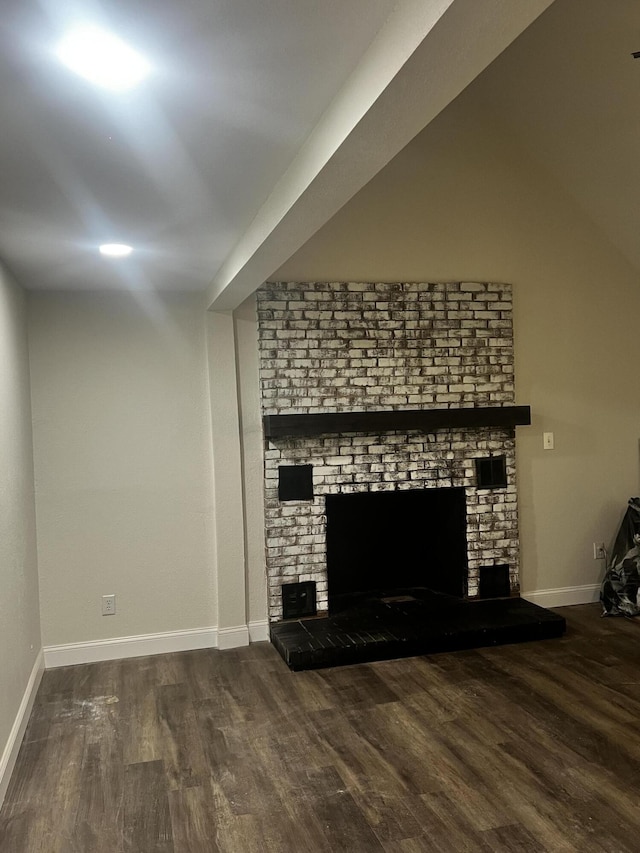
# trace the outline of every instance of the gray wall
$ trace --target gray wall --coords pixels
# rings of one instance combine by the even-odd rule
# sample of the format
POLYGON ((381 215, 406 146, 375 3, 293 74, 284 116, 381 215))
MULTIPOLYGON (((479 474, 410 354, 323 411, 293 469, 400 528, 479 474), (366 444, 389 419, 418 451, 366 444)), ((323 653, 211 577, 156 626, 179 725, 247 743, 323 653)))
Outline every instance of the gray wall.
POLYGON ((4 771, 8 755, 5 748, 41 647, 39 614, 30 393, 25 295, 4 269, 0 268, 0 574, 2 585, 0 600, 0 754, 0 774, 4 771))
POLYGON ((44 646, 215 626, 217 617, 213 565, 213 513, 210 426, 207 377, 205 319, 200 300, 194 296, 104 293, 31 293, 30 322, 42 623, 44 646), (101 595, 117 594, 117 615, 101 616, 101 595))

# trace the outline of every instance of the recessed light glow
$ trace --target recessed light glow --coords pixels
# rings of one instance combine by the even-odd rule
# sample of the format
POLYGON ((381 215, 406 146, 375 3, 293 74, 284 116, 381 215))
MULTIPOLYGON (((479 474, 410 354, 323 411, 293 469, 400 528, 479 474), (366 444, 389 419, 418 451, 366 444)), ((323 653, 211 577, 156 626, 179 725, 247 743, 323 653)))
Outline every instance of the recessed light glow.
POLYGON ((124 244, 113 243, 111 244, 104 244, 99 247, 99 250, 102 255, 110 257, 125 257, 131 254, 133 250, 131 246, 124 244))
POLYGON ((137 85, 148 73, 150 68, 145 59, 117 37, 96 27, 85 26, 72 30, 59 44, 56 51, 58 58, 72 70, 99 86, 116 91, 124 91, 137 85))

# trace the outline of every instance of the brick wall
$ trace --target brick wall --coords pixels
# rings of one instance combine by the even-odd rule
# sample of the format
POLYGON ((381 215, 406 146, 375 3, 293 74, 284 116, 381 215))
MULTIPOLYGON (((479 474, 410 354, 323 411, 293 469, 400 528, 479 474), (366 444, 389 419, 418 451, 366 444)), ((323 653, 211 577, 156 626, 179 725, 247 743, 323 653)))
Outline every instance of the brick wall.
MULTIPOLYGON (((511 286, 476 283, 289 283, 268 283, 257 292, 262 406, 264 414, 510 405, 514 404, 511 286)), ((320 610, 327 606, 324 497, 328 493, 461 486, 466 487, 467 505, 468 595, 477 595, 478 566, 509 563, 512 591, 518 590, 518 545, 514 431, 499 429, 476 429, 459 431, 439 430, 435 434, 386 432, 380 435, 355 434, 271 440, 265 450, 266 544, 270 618, 281 618, 280 584, 297 580, 316 580, 320 610), (280 503, 278 499, 278 465, 313 464, 314 500, 280 503), (490 490, 475 488, 474 458, 495 453, 507 456, 508 487, 490 490)))

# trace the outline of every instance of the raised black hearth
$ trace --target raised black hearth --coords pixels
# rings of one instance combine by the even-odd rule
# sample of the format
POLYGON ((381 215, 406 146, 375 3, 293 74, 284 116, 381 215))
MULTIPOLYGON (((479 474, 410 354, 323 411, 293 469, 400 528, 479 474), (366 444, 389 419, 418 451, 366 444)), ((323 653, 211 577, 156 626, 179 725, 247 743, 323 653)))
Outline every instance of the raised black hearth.
POLYGON ((387 598, 405 594, 406 590, 420 588, 459 597, 466 593, 467 562, 465 489, 461 487, 330 495, 326 496, 326 529, 329 614, 335 614, 369 597, 387 598))
POLYGON ((355 607, 328 617, 277 623, 271 625, 271 641, 292 670, 300 670, 359 663, 425 654, 560 637, 566 630, 565 618, 520 598, 473 601, 415 591, 417 595, 387 600, 371 598, 355 607))
MULTIPOLYGON (((285 621, 271 626, 271 640, 291 669, 306 669, 562 636, 566 626, 563 617, 516 597, 476 600, 466 600, 467 556, 465 487, 336 494, 326 495, 326 531, 329 616, 285 621)), ((509 565, 480 567, 481 596, 509 595, 509 565)))

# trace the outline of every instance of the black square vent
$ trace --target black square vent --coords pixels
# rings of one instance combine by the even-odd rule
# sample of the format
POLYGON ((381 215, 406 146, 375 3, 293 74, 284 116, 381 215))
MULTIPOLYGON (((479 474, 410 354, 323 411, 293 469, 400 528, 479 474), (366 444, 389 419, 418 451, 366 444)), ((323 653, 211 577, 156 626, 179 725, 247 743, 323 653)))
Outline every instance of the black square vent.
POLYGON ((509 577, 509 568, 508 564, 497 564, 499 565, 481 566, 479 569, 479 595, 480 599, 509 597, 511 593, 509 577))
POLYGON ((475 458, 476 476, 476 482, 477 488, 498 488, 507 486, 506 459, 504 456, 492 456, 484 458, 475 458))
POLYGON ((282 592, 283 614, 283 619, 290 619, 299 618, 307 616, 315 616, 317 612, 316 601, 316 584, 312 581, 306 581, 304 582, 283 584, 281 588, 282 592))
POLYGON ((295 465, 291 466, 279 466, 278 496, 280 501, 305 500, 312 500, 314 497, 312 472, 313 470, 313 465, 295 465))

